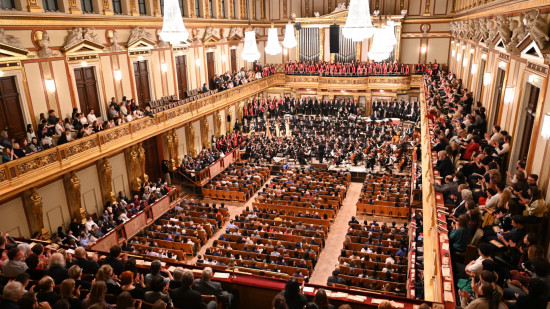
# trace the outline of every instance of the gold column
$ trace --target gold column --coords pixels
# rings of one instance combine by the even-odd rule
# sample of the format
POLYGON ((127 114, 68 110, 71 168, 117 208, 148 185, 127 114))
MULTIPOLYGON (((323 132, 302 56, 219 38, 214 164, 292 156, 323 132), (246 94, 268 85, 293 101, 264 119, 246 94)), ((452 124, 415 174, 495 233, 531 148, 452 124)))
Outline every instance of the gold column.
POLYGON ((223 18, 222 13, 222 7, 223 5, 222 0, 217 0, 217 12, 218 12, 217 14, 219 19, 223 18))
POLYGON ((69 174, 65 174, 63 178, 64 182, 65 189, 67 193, 68 199, 69 209, 70 207, 71 218, 75 218, 83 223, 86 219, 86 211, 82 208, 81 195, 81 189, 80 180, 77 176, 75 171, 71 171, 69 174))
POLYGON ((289 18, 288 11, 288 0, 283 0, 283 19, 288 18, 289 18))
POLYGON ((130 15, 133 16, 140 16, 139 9, 138 10, 137 0, 129 0, 130 2, 130 15))
MULTIPOLYGON (((196 9, 195 8, 195 1, 193 0, 189 0, 189 17, 191 18, 195 18, 197 17, 195 13, 196 9)), ((137 1, 135 0, 130 0, 133 1, 137 1)))
POLYGON ((360 42, 355 43, 357 44, 356 49, 356 61, 360 62, 361 60, 362 41, 360 42))
POLYGON ((400 22, 397 26, 396 24, 396 36, 397 42, 394 48, 395 48, 395 60, 400 61, 400 45, 401 39, 402 25, 400 22))
POLYGON ((325 30, 324 28, 320 28, 319 31, 320 35, 319 33, 320 50, 319 48, 320 54, 320 61, 324 61, 324 48, 325 34, 325 30))
POLYGON ((77 0, 69 0, 69 12, 72 14, 81 14, 82 12, 82 10, 78 7, 77 2, 77 0))
POLYGON ((196 157, 197 153, 195 145, 195 132, 194 127, 193 127, 191 122, 186 125, 186 129, 187 133, 186 135, 187 141, 187 147, 188 155, 189 153, 192 157, 196 157))
MULTIPOLYGON (((215 117, 216 125, 216 131, 217 129, 216 135, 218 139, 222 134, 222 130, 221 125, 222 121, 220 111, 219 113, 219 109, 215 114, 216 118, 215 117)), ((224 131, 223 133, 225 133, 224 131)))
MULTIPOLYGON (((103 0, 103 14, 106 15, 114 15, 114 13, 112 7, 112 1, 110 0, 103 0)), ((154 1, 156 0, 152 0, 154 1)))
POLYGON ((245 1, 248 1, 246 0, 240 0, 240 19, 247 19, 246 10, 246 5, 245 1))
POLYGON ((203 149, 208 149, 212 147, 210 147, 209 136, 209 125, 207 116, 203 116, 205 117, 201 118, 201 138, 203 146, 203 149))
POLYGON ((37 4, 37 0, 27 0, 27 5, 29 13, 30 12, 43 12, 43 9, 37 4))
MULTIPOLYGON (((227 7, 229 12, 228 12, 229 14, 228 15, 230 19, 233 19, 237 17, 234 16, 234 12, 232 2, 230 2, 230 3, 227 7)), ((233 0, 229 0, 227 1, 231 1, 233 0)))
POLYGON ((261 20, 265 21, 266 19, 266 0, 260 0, 260 16, 261 20))
POLYGON ((254 0, 245 0, 247 1, 251 1, 252 3, 251 2, 252 6, 251 4, 252 13, 251 17, 253 17, 250 19, 258 19, 258 16, 256 14, 256 1, 254 0))
POLYGON ((172 129, 173 142, 174 156, 175 163, 174 164, 174 170, 178 168, 181 164, 181 158, 179 155, 179 138, 176 129, 172 129))
POLYGON ((430 13, 430 7, 431 1, 429 0, 425 0, 425 11, 423 15, 424 16, 428 16, 432 15, 430 13))
POLYGON ((208 0, 200 0, 203 1, 203 7, 205 8, 204 13, 205 18, 211 18, 214 16, 210 16, 210 5, 208 0))
MULTIPOLYGON (((162 16, 161 12, 160 11, 160 0, 152 0, 153 2, 153 16, 158 17, 162 16)), ((103 0, 106 1, 110 1, 108 0, 103 0)))
MULTIPOLYGON (((112 203, 116 201, 116 197, 112 187, 112 167, 108 159, 109 158, 101 158, 97 163, 98 169, 101 176, 100 179, 100 184, 103 190, 102 190, 104 197, 104 204, 108 202, 108 201, 112 203)), ((139 191, 139 186, 138 189, 139 191)))

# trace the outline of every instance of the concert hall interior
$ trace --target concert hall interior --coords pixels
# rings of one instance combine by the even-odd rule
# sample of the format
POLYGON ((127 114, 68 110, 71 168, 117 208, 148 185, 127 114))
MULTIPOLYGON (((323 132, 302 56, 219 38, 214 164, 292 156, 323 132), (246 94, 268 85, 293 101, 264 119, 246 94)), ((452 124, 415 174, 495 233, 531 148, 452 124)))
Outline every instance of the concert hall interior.
POLYGON ((0 308, 207 308, 211 309, 488 308, 550 308, 550 214, 546 198, 550 193, 550 1, 539 0, 0 0, 0 289, 0 308))

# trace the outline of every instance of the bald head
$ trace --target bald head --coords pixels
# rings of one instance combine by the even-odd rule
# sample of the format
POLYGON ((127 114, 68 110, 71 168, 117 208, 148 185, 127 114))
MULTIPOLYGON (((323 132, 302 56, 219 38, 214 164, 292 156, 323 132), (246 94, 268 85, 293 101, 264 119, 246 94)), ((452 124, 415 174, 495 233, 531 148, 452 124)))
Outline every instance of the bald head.
POLYGON ((77 247, 74 254, 76 258, 85 258, 86 256, 86 252, 84 248, 82 247, 77 247))

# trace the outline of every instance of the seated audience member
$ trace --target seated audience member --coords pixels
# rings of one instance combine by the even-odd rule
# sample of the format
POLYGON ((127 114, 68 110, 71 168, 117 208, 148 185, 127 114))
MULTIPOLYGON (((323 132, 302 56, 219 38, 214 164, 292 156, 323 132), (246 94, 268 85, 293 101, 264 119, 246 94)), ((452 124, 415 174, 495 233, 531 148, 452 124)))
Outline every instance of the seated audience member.
POLYGON ((85 309, 96 305, 100 308, 109 309, 113 309, 113 307, 105 301, 105 296, 107 293, 107 288, 104 281, 96 280, 93 284, 91 289, 87 297, 84 301, 85 309))
POLYGON ((120 278, 121 290, 130 293, 131 297, 135 299, 144 299, 146 285, 143 279, 143 275, 138 273, 136 278, 134 280, 134 274, 130 271, 125 271, 121 274, 120 278))
POLYGON ((224 304, 224 308, 230 308, 233 297, 231 293, 222 290, 220 283, 211 281, 212 275, 212 269, 209 267, 205 267, 202 272, 202 279, 196 279, 192 288, 198 291, 203 295, 215 295, 219 301, 220 301, 224 304))
POLYGON ((302 309, 307 301, 305 295, 300 293, 300 284, 295 277, 286 282, 285 289, 279 294, 284 297, 287 305, 289 309, 302 309))
POLYGON ((44 276, 38 283, 37 290, 38 288, 37 298, 38 302, 47 302, 52 308, 56 302, 61 298, 54 290, 55 284, 53 279, 48 276, 44 276))
POLYGON ((84 308, 82 302, 78 297, 80 296, 80 290, 75 288, 76 285, 75 280, 71 279, 65 279, 61 284, 60 293, 61 299, 63 299, 67 301, 68 302, 71 309, 80 309, 84 308))
POLYGON ((23 288, 21 283, 16 281, 11 281, 4 286, 3 291, 2 297, 0 300, 0 308, 11 309, 19 309, 18 301, 19 301, 23 294, 23 288))
POLYGON ((325 289, 319 288, 315 294, 314 298, 314 302, 318 307, 320 309, 335 309, 335 306, 330 304, 328 300, 328 298, 325 289))
POLYGON ((182 309, 213 309, 217 308, 217 303, 213 300, 206 305, 202 299, 201 294, 197 291, 192 289, 194 282, 194 276, 192 271, 188 269, 185 269, 182 278, 182 282, 180 287, 170 292, 171 297, 174 307, 182 309))
POLYGON ((8 260, 2 264, 2 272, 5 276, 14 277, 21 273, 25 272, 28 267, 24 261, 25 257, 23 252, 18 246, 9 250, 7 254, 8 260))
POLYGON ((50 256, 48 263, 48 267, 45 272, 45 275, 52 277, 56 285, 60 285, 62 281, 69 278, 67 269, 66 268, 65 259, 61 253, 55 253, 50 256))
POLYGON ((168 282, 166 282, 162 276, 154 276, 151 281, 149 285, 149 291, 145 292, 144 301, 151 303, 155 303, 159 300, 161 300, 171 307, 172 305, 172 301, 168 292, 168 282))

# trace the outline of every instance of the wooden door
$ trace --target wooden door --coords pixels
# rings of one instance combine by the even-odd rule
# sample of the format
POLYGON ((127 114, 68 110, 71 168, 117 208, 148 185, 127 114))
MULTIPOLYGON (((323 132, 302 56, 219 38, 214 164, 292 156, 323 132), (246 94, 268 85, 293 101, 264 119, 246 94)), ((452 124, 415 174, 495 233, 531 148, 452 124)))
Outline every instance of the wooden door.
POLYGON ((209 88, 210 89, 214 89, 214 85, 213 80, 215 73, 215 69, 214 52, 208 52, 207 54, 206 52, 207 72, 207 84, 209 88))
POLYGON ((187 57, 183 55, 181 56, 176 56, 175 58, 177 79, 178 93, 179 98, 181 99, 185 98, 185 93, 188 89, 187 74, 187 57))
POLYGON ((230 62, 231 68, 230 67, 231 73, 236 72, 238 70, 237 63, 237 58, 236 49, 231 49, 231 64, 230 62))
POLYGON ((101 116, 100 104, 98 96, 96 75, 94 67, 85 67, 81 68, 75 68, 74 73, 79 102, 80 106, 80 111, 87 115, 93 108, 95 116, 101 116))
POLYGON ((540 89, 530 84, 529 96, 524 119, 523 120, 523 131, 520 142, 521 144, 520 146, 519 159, 526 162, 530 146, 535 117, 538 103, 540 89))
POLYGON ((150 102, 151 98, 148 69, 147 60, 139 61, 134 62, 134 73, 135 79, 137 100, 141 108, 145 108, 146 105, 150 102))
POLYGON ((483 84, 484 75, 485 71, 486 61, 487 60, 481 59, 480 65, 478 67, 478 81, 476 91, 474 97, 474 102, 480 101, 481 99, 481 95, 483 84))
POLYGON ((158 138, 162 139, 162 135, 158 135, 143 141, 143 147, 145 151, 145 159, 146 157, 145 166, 145 170, 148 175, 150 180, 155 182, 161 176, 160 170, 161 162, 159 158, 159 151, 158 147, 159 143, 157 141, 158 138))
POLYGON ((20 104, 19 95, 16 84, 16 80, 14 76, 0 78, 0 131, 6 131, 10 139, 12 138, 19 140, 26 137, 26 126, 24 120, 22 109, 20 104))

